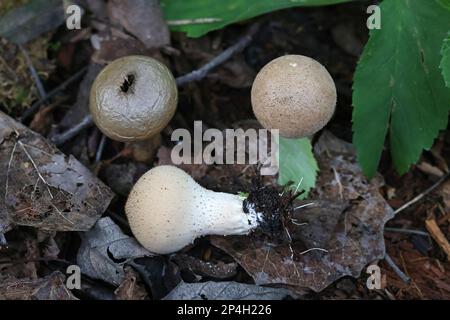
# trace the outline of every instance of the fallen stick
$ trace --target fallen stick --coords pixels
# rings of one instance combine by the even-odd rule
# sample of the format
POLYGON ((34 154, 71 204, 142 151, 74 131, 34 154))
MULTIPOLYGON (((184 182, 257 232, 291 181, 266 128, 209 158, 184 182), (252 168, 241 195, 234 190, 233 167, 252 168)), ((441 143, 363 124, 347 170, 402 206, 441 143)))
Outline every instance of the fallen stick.
POLYGON ((399 208, 394 211, 394 214, 397 214, 419 201, 438 187, 450 177, 450 171, 449 171, 436 182, 431 186, 423 192, 418 195, 411 200, 406 203, 399 208))
POLYGON ((392 269, 394 270, 401 280, 408 284, 411 282, 411 278, 404 273, 395 263, 390 256, 386 253, 385 256, 385 260, 392 269))
POLYGON ((76 125, 61 134, 58 135, 51 139, 52 142, 57 146, 59 146, 65 143, 76 136, 81 132, 90 127, 93 123, 92 116, 88 114, 76 125))
POLYGON ((28 68, 35 83, 39 94, 41 98, 45 97, 46 96, 46 92, 39 76, 25 48, 21 45, 19 45, 19 47, 23 55, 28 66, 28 68))
POLYGON ((436 221, 434 217, 426 220, 425 223, 427 229, 430 233, 433 238, 436 242, 446 254, 447 256, 448 261, 450 262, 450 244, 436 222, 436 221))
POLYGON ((34 103, 31 107, 24 111, 24 112, 19 120, 22 123, 26 121, 37 112, 38 112, 41 106, 41 105, 54 96, 59 92, 64 89, 69 85, 77 80, 86 72, 87 68, 88 67, 84 67, 65 81, 55 88, 53 89, 49 92, 43 97, 34 103))
POLYGON ((241 51, 253 40, 253 36, 255 35, 259 28, 259 24, 253 24, 249 29, 246 34, 242 37, 233 45, 222 52, 221 53, 199 69, 191 72, 185 75, 176 78, 176 82, 179 87, 183 85, 190 82, 202 80, 211 70, 230 59, 233 55, 241 51))

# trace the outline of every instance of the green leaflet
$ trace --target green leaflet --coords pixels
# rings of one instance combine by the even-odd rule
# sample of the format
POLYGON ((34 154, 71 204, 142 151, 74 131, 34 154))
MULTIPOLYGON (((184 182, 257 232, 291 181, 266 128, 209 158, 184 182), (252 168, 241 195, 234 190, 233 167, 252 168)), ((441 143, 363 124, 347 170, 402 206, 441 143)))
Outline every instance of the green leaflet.
POLYGON ((350 0, 161 0, 161 6, 172 30, 186 32, 189 37, 199 37, 210 31, 219 29, 232 23, 248 19, 262 14, 281 9, 298 6, 315 6, 335 4, 352 1, 350 0), (192 20, 206 19, 214 22, 206 23, 199 23, 192 20), (183 25, 174 26, 174 22, 183 23, 183 25))
POLYGON ((444 41, 444 43, 441 51, 442 57, 440 68, 442 69, 442 73, 447 86, 448 87, 450 88, 450 32, 449 32, 447 37, 444 41))
POLYGON ((450 10, 450 0, 436 0, 436 3, 437 1, 440 5, 448 10, 450 10))
POLYGON ((301 197, 306 197, 309 190, 315 186, 316 176, 318 170, 318 166, 314 157, 310 140, 308 138, 296 139, 289 139, 281 137, 279 139, 279 174, 278 183, 281 185, 288 183, 290 181, 294 182, 293 186, 295 189, 301 180, 301 183, 298 190, 303 190, 307 191, 301 197))
POLYGON ((357 149, 358 159, 366 175, 372 177, 376 171, 384 144, 385 137, 388 132, 392 157, 396 169, 401 174, 407 171, 411 165, 417 161, 423 149, 429 149, 440 130, 446 128, 448 112, 450 108, 450 90, 446 88, 439 67, 442 42, 450 28, 450 13, 436 2, 427 0, 385 0, 381 5, 382 29, 373 30, 359 63, 354 77, 353 96, 353 141, 357 149))

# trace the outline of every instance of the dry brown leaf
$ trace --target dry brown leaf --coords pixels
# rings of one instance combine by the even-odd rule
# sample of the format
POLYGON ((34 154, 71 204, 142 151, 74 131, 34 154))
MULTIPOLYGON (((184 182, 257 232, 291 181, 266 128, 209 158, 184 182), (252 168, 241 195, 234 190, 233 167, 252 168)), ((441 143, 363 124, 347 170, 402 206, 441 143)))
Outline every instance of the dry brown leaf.
POLYGON ((33 280, 25 279, 10 279, 0 283, 0 300, 4 299, 7 300, 77 300, 65 286, 65 276, 60 272, 55 272, 45 277, 33 280))
POLYGON ((315 147, 315 152, 321 170, 318 179, 316 188, 308 202, 315 202, 315 206, 306 207, 296 213, 297 222, 308 224, 288 227, 293 240, 291 245, 276 245, 269 243, 267 238, 259 234, 254 234, 244 239, 240 236, 230 237, 214 237, 212 243, 234 257, 259 285, 275 284, 289 287, 301 293, 306 287, 319 292, 341 277, 348 276, 358 277, 365 266, 370 263, 383 258, 385 254, 385 247, 383 235, 385 222, 393 217, 393 211, 378 191, 382 183, 380 176, 368 182, 356 162, 356 157, 353 147, 328 133, 323 133, 315 147), (319 248, 327 250, 327 252, 319 250, 301 252, 311 248, 319 248))
POLYGON ((30 226, 46 230, 63 231, 84 231, 90 229, 107 208, 113 196, 112 192, 86 168, 73 157, 64 155, 44 138, 0 111, 0 196, 5 200, 0 202, 0 232, 4 233, 15 225, 30 226))

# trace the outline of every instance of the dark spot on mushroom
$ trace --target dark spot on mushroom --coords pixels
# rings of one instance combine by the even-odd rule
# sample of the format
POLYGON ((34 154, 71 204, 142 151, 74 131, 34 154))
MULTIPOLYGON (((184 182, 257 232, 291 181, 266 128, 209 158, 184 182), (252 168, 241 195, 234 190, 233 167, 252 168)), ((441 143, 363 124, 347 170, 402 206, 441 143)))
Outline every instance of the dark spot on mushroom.
POLYGON ((120 88, 123 93, 133 92, 133 85, 135 82, 135 75, 133 74, 128 74, 125 78, 120 88))

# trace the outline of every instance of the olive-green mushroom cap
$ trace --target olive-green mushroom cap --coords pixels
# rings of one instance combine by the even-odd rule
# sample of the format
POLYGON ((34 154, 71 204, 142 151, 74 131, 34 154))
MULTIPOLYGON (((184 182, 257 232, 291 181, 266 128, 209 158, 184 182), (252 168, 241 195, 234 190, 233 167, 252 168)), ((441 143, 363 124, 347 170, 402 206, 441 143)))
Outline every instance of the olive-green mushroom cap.
POLYGON ((326 69, 320 63, 313 59, 302 55, 286 55, 273 60, 263 67, 257 75, 252 86, 251 99, 254 113, 259 122, 267 129, 279 129, 280 135, 289 138, 299 138, 312 135, 324 127, 331 118, 334 112, 337 98, 336 89, 333 79, 326 69))
POLYGON ((178 99, 178 93, 175 79, 170 71, 165 65, 150 57, 136 55, 123 57, 113 61, 100 72, 91 87, 89 108, 94 121, 100 130, 111 139, 119 141, 134 141, 145 140, 162 131, 167 125, 175 113, 178 99))

